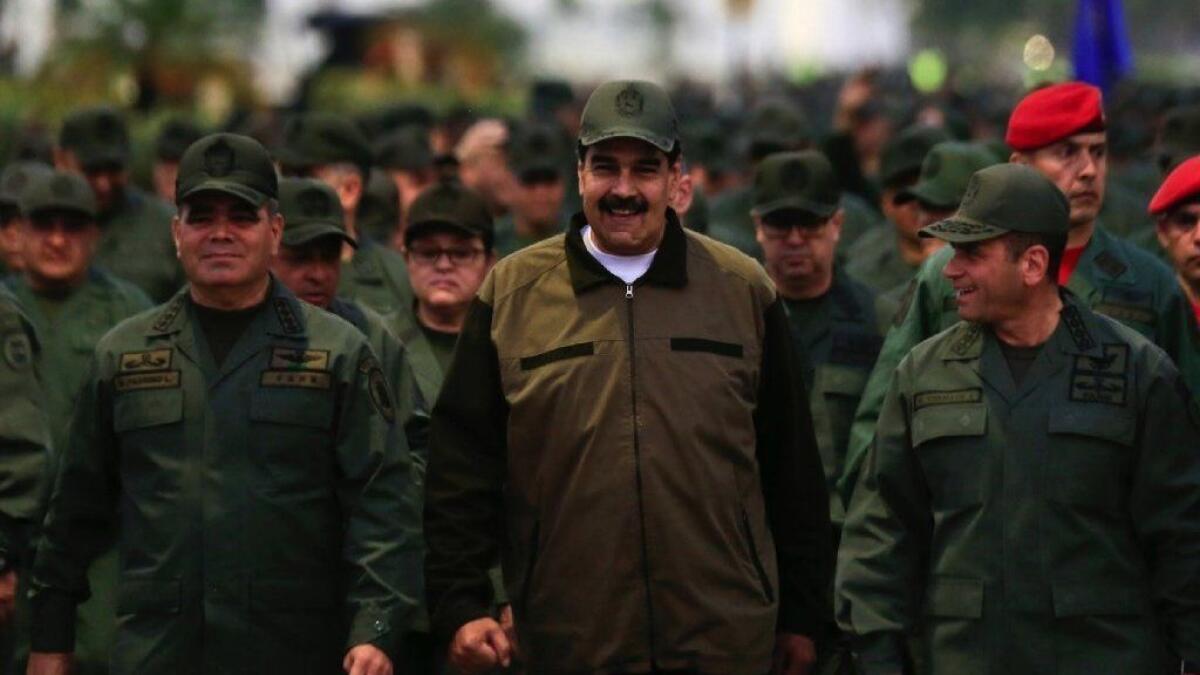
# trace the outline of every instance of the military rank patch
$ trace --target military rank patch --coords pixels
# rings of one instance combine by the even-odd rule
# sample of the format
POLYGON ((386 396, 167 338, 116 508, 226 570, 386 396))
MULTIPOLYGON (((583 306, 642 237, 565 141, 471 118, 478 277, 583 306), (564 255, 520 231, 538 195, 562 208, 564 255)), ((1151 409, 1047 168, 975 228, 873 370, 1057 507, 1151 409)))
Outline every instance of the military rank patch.
POLYGON ((944 405, 978 403, 983 400, 981 388, 969 388, 957 390, 920 392, 914 395, 913 400, 914 411, 927 407, 944 405))
POLYGON ((1109 251, 1102 251, 1095 259, 1095 266, 1109 276, 1115 278, 1120 276, 1127 271, 1128 267, 1109 251))
POLYGON ((961 356, 966 355, 973 346, 981 339, 982 333, 982 328, 980 324, 975 323, 971 323, 964 328, 959 336, 952 345, 950 349, 956 355, 961 356))
POLYGON ((368 390, 371 401, 377 412, 381 415, 390 423, 395 422, 395 409, 388 386, 377 360, 372 355, 363 358, 358 367, 359 371, 368 378, 368 390))
POLYGON ((302 388, 327 390, 332 387, 332 376, 329 372, 312 370, 268 370, 261 373, 260 386, 267 387, 302 388))
POLYGON ((157 318, 152 326, 153 331, 164 332, 170 328, 183 308, 183 302, 182 298, 176 298, 157 318))
POLYGON ((5 362, 14 370, 23 370, 29 367, 33 360, 31 343, 28 336, 22 331, 16 331, 5 335, 2 340, 2 351, 5 362))
POLYGON ((1122 406, 1126 404, 1127 396, 1127 369, 1129 357, 1129 346, 1122 344, 1104 344, 1102 356, 1092 356, 1082 355, 1076 356, 1071 375, 1069 396, 1072 401, 1108 404, 1122 406))
POLYGON ((115 391, 120 392, 144 390, 176 388, 180 386, 181 374, 177 369, 169 371, 145 372, 136 372, 121 374, 114 378, 113 387, 115 391))
POLYGON ((326 350, 307 350, 284 348, 272 348, 269 368, 276 370, 320 370, 329 370, 330 352, 326 350))
POLYGON ((1085 351, 1091 350, 1095 346, 1095 342, 1083 321, 1078 308, 1074 306, 1068 306, 1060 313, 1071 337, 1078 349, 1085 351))
POLYGON ((130 372, 159 371, 168 369, 172 361, 172 349, 162 349, 120 353, 119 359, 118 370, 123 373, 130 372))
POLYGON ((277 298, 274 302, 274 307, 280 324, 284 331, 289 334, 298 334, 302 332, 300 321, 296 316, 289 301, 283 298, 277 298))
POLYGON ((1124 323, 1132 322, 1153 325, 1157 319, 1157 313, 1149 307, 1132 304, 1113 302, 1107 300, 1095 306, 1094 311, 1124 323))

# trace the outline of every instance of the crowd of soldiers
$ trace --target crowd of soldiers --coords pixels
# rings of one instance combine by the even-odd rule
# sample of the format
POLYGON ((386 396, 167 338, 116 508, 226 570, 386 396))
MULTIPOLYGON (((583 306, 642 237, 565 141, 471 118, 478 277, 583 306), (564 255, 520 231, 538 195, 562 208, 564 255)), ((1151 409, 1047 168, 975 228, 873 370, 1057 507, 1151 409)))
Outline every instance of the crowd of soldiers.
POLYGON ((1101 90, 1078 81, 1049 85, 1021 95, 999 128, 963 125, 947 108, 884 109, 866 80, 851 78, 840 91, 830 132, 816 138, 799 97, 764 96, 739 117, 644 81, 608 81, 581 103, 563 83, 540 84, 527 119, 436 117, 412 105, 359 118, 317 111, 213 133, 180 118, 161 128, 149 183, 134 185, 127 118, 111 106, 80 108, 65 117, 49 152, 28 144, 0 174, 0 670, 31 674, 524 672, 529 673, 1200 673, 1200 402, 1200 133, 1200 107, 1179 106, 1143 122, 1141 154, 1116 145, 1101 90))

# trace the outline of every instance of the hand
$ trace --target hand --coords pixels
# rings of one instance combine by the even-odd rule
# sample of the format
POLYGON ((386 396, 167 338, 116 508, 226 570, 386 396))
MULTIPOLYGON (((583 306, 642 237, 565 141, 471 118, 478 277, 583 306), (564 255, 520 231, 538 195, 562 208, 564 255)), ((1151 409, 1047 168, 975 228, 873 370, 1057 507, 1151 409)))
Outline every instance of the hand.
POLYGON ((816 651, 814 643, 808 637, 797 634, 781 633, 777 635, 773 660, 772 675, 808 675, 816 660, 816 651))
POLYGON ((58 653, 30 652, 25 675, 67 675, 71 672, 73 665, 73 655, 69 653, 58 653))
POLYGON ((495 620, 489 617, 465 623, 456 633, 450 646, 449 659, 451 665, 469 675, 480 673, 499 667, 508 667, 511 663, 513 653, 512 644, 501 625, 495 620))
POLYGON ((11 569, 0 574, 0 627, 7 625, 12 618, 15 608, 15 601, 17 581, 16 571, 11 569))
POLYGON ((499 623, 510 643, 512 655, 515 656, 519 655, 520 651, 517 639, 514 616, 511 604, 505 604, 501 611, 499 623))
POLYGON ((392 675, 393 671, 392 663, 386 654, 374 645, 362 644, 354 647, 348 652, 343 662, 343 667, 348 675, 392 675))

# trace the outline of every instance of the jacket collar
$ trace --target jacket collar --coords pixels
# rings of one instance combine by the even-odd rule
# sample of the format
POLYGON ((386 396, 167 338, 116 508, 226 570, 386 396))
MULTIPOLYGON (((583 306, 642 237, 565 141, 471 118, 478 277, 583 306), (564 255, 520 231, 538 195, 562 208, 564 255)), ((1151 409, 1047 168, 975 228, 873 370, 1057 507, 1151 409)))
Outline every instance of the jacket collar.
MULTIPOLYGON (((1102 353, 1097 337, 1096 317, 1069 289, 1060 287, 1059 292, 1063 303, 1059 324, 1046 345, 1050 346, 1056 343, 1062 352, 1071 354, 1098 355, 1102 353)), ((939 348, 939 357, 945 361, 961 361, 978 360, 982 354, 986 329, 982 324, 962 322, 951 328, 952 334, 939 348)))
MULTIPOLYGON (((636 282, 671 288, 681 288, 687 285, 687 237, 674 210, 668 208, 664 237, 646 274, 636 282)), ((582 238, 582 229, 587 223, 584 213, 578 212, 572 217, 565 241, 566 258, 572 286, 577 295, 604 284, 623 284, 620 280, 601 265, 587 250, 582 238)))
MULTIPOLYGON (((300 301, 281 283, 271 275, 267 298, 265 302, 263 321, 266 333, 276 336, 299 339, 307 336, 307 327, 300 301)), ((176 295, 161 308, 145 332, 148 337, 165 336, 180 333, 188 323, 187 307, 190 302, 190 284, 183 287, 176 295)))

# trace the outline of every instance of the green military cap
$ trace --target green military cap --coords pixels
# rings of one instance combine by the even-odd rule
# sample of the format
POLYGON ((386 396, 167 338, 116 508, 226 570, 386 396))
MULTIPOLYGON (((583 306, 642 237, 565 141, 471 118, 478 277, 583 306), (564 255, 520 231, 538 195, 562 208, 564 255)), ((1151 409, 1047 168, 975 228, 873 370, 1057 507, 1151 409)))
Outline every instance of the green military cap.
POLYGON ((917 183, 898 194, 895 201, 901 203, 917 199, 921 204, 943 209, 951 209, 957 207, 973 174, 981 169, 997 163, 993 153, 977 144, 954 141, 948 141, 936 145, 930 150, 922 163, 920 177, 917 183))
POLYGON ((350 119, 329 113, 314 112, 299 115, 289 120, 284 129, 283 138, 278 154, 280 160, 286 170, 304 170, 323 165, 342 163, 349 163, 360 167, 364 174, 368 174, 372 158, 369 146, 361 131, 350 119))
POLYGON ((772 153, 799 149, 811 140, 812 133, 811 128, 805 115, 799 106, 790 101, 780 98, 771 98, 760 103, 753 108, 746 126, 750 147, 751 156, 758 159, 772 153))
POLYGON ((755 170, 753 193, 752 215, 761 217, 780 210, 799 210, 823 219, 831 216, 839 209, 840 192, 831 163, 821 152, 812 150, 771 154, 764 158, 755 170))
POLYGON ((123 117, 115 108, 108 106, 99 106, 76 110, 65 118, 60 131, 59 146, 73 153, 84 169, 127 166, 130 154, 130 143, 127 126, 123 117))
POLYGON ((1158 166, 1165 175, 1184 160, 1200 152, 1200 105, 1189 105, 1174 108, 1168 111, 1164 118, 1159 139, 1157 156, 1158 166))
POLYGON ((388 169, 404 171, 417 171, 430 168, 433 164, 433 153, 430 145, 428 128, 418 125, 408 125, 392 132, 376 143, 373 152, 375 165, 388 169))
POLYGON ((371 174, 358 206, 356 225, 360 232, 367 233, 374 237, 389 237, 399 225, 400 217, 399 191, 391 176, 384 172, 376 171, 371 174))
POLYGON ((555 128, 548 125, 530 122, 517 127, 510 137, 507 150, 508 162, 511 171, 519 179, 534 174, 552 174, 560 178, 564 172, 564 158, 568 153, 562 141, 562 134, 555 128))
POLYGON ((422 191, 409 208, 408 223, 405 233, 405 244, 409 244, 423 232, 438 228, 447 228, 460 231, 470 236, 480 235, 489 249, 494 239, 494 222, 486 203, 482 198, 456 181, 438 182, 422 191))
POLYGON ((990 166, 976 172, 970 179, 960 207, 953 216, 923 228, 919 236, 937 238, 953 243, 974 242, 993 238, 1012 232, 1058 235, 1067 235, 1069 228, 1070 205, 1063 193, 1051 182, 1037 171, 1023 164, 1007 163, 990 166))
POLYGON ((315 179, 286 177, 280 179, 278 184, 279 208, 284 220, 283 245, 291 247, 301 246, 322 237, 336 236, 355 246, 355 240, 346 232, 341 204, 335 191, 324 182, 315 179))
POLYGON ((432 111, 423 104, 403 102, 389 105, 379 109, 359 115, 356 122, 364 137, 371 141, 406 127, 411 126, 432 127, 435 121, 432 111))
POLYGON ((196 193, 209 190, 221 192, 240 198, 257 208, 278 195, 278 176, 270 154, 259 142, 249 137, 228 133, 215 133, 204 137, 190 146, 181 157, 176 184, 176 202, 180 203, 196 193))
POLYGON ((689 164, 701 165, 711 172, 720 173, 734 169, 738 163, 733 156, 729 136, 717 122, 705 119, 685 125, 682 132, 686 157, 689 164))
POLYGON ((678 123, 674 108, 665 90, 660 86, 651 82, 636 80, 618 80, 607 82, 597 87, 588 100, 582 113, 579 142, 584 148, 611 138, 633 138, 647 142, 665 153, 670 153, 678 144, 678 123))
POLYGON ((43 163, 31 161, 16 161, 6 165, 0 175, 0 205, 17 207, 24 192, 31 184, 36 176, 53 172, 51 168, 43 163))
POLYGON ((97 203, 93 192, 87 181, 79 174, 60 171, 49 170, 44 172, 38 172, 32 175, 19 200, 20 210, 27 216, 32 217, 35 213, 43 211, 66 211, 81 214, 90 219, 94 219, 97 212, 97 203))
POLYGON ((530 90, 530 97, 529 110, 530 114, 536 117, 546 117, 551 115, 557 110, 574 102, 575 95, 570 83, 559 79, 548 78, 535 81, 530 90))
POLYGON ((919 173, 923 160, 932 148, 938 144, 951 140, 951 135, 943 128, 922 124, 918 124, 906 128, 889 140, 882 149, 879 177, 882 184, 887 188, 904 180, 911 174, 919 173))
POLYGON ((155 143, 155 156, 159 161, 170 162, 178 162, 186 150, 190 145, 204 136, 204 132, 195 122, 180 118, 173 118, 164 123, 160 130, 155 143))

